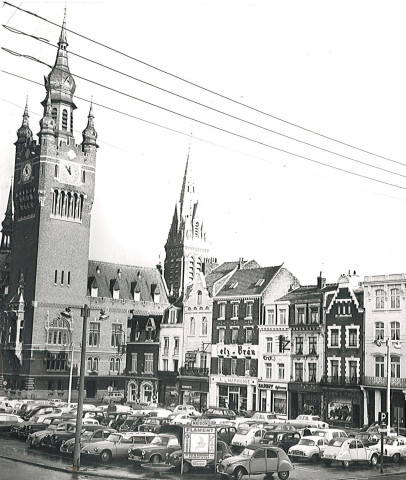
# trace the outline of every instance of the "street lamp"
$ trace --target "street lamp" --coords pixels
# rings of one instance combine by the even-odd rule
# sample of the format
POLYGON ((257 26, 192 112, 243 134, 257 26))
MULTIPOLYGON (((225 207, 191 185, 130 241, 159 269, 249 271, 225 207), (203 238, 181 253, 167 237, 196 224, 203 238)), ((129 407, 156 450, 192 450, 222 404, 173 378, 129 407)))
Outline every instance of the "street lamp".
MULTIPOLYGON (((90 315, 90 307, 86 304, 81 309, 81 316, 83 320, 80 367, 79 390, 78 395, 77 416, 76 421, 75 446, 73 456, 73 471, 78 471, 80 467, 80 439, 82 427, 83 404, 84 388, 84 382, 86 362, 87 329, 87 320, 90 315)), ((100 310, 99 320, 105 320, 109 318, 109 316, 104 309, 100 310)))
MULTIPOLYGON (((390 435, 390 428, 391 423, 390 419, 391 415, 390 406, 390 398, 391 376, 391 357, 390 359, 391 351, 391 347, 392 341, 389 337, 384 341, 387 348, 387 402, 386 400, 387 408, 387 435, 390 435)), ((393 345, 394 348, 399 349, 401 348, 400 342, 397 339, 393 345)), ((379 347, 381 347, 383 343, 379 338, 373 342, 379 347)))

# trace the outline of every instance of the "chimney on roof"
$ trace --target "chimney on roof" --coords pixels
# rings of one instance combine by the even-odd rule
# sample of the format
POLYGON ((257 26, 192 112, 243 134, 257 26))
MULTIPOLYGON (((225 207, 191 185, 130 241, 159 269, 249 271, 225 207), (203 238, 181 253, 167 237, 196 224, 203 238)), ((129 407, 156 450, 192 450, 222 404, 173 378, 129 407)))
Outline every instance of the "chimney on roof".
POLYGON ((159 272, 161 276, 162 274, 162 267, 161 263, 158 263, 156 266, 156 267, 159 272))
POLYGON ((99 264, 96 268, 96 272, 99 276, 100 274, 100 268, 99 264))
POLYGON ((121 278, 122 274, 122 272, 121 268, 118 268, 117 272, 118 278, 121 278))
POLYGON ((317 288, 320 289, 324 288, 326 285, 326 279, 322 277, 322 272, 320 272, 320 274, 317 278, 317 288))
POLYGON ((240 257, 239 260, 239 264, 238 268, 241 269, 243 268, 244 261, 243 257, 240 257))

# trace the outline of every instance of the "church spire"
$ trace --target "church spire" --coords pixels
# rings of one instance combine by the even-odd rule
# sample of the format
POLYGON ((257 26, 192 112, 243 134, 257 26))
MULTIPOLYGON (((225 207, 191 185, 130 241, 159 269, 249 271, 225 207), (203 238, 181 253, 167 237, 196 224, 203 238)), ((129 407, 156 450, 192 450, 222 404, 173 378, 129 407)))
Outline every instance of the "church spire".
POLYGON ((10 186, 8 201, 4 219, 2 223, 2 236, 0 246, 0 253, 11 253, 11 239, 13 223, 12 214, 12 186, 10 186))
POLYGON ((27 96, 26 102, 25 109, 24 109, 22 125, 20 127, 17 131, 17 139, 16 144, 22 144, 26 143, 27 140, 31 140, 33 135, 31 130, 29 126, 28 102, 28 98, 27 96))
POLYGON ((190 156, 190 145, 189 148, 186 164, 183 180, 180 198, 180 213, 182 217, 189 217, 193 215, 194 206, 197 202, 195 192, 195 187, 192 174, 192 166, 190 156))
POLYGON ((83 138, 83 142, 82 143, 84 147, 86 146, 90 146, 98 148, 98 146, 96 142, 97 140, 97 133, 94 126, 93 104, 91 100, 91 102, 88 117, 88 121, 87 125, 85 129, 82 133, 83 138))
POLYGON ((41 129, 39 133, 39 137, 40 136, 48 135, 55 136, 55 121, 52 116, 52 106, 50 98, 50 95, 48 95, 46 100, 46 104, 44 116, 40 121, 40 125, 41 129))

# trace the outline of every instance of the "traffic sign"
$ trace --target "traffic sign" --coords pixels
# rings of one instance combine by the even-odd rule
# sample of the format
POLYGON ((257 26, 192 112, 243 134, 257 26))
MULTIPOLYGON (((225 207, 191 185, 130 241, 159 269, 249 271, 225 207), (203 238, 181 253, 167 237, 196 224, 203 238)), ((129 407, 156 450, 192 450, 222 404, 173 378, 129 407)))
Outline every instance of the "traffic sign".
POLYGON ((113 391, 113 387, 111 386, 110 385, 107 389, 109 393, 113 391))
POLYGON ((378 415, 378 421, 379 425, 384 426, 382 425, 387 425, 388 413, 389 412, 379 412, 378 415))
POLYGON ((7 381, 3 381, 3 386, 7 386, 7 381))

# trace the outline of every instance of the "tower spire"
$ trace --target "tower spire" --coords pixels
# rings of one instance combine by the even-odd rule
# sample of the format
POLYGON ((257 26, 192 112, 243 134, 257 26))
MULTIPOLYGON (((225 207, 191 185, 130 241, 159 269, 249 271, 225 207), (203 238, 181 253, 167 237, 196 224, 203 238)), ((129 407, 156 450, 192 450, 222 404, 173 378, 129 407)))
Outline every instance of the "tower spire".
POLYGON ((0 253, 11 253, 11 239, 13 222, 12 215, 12 185, 10 185, 9 195, 6 210, 4 219, 2 222, 2 236, 0 246, 0 253))
POLYGON ((181 216, 185 217, 189 217, 193 215, 193 208, 194 204, 197 204, 195 193, 195 187, 193 179, 192 170, 192 164, 190 156, 190 143, 188 153, 180 196, 180 212, 181 216))
POLYGON ((54 136, 55 134, 55 121, 52 116, 52 106, 50 98, 50 95, 48 95, 46 100, 46 104, 44 116, 40 121, 40 125, 41 129, 39 133, 40 136, 46 135, 50 135, 54 136))
POLYGON ((20 127, 17 131, 17 140, 16 144, 21 144, 26 143, 27 139, 32 139, 33 134, 29 126, 28 102, 28 97, 27 95, 26 103, 23 115, 22 125, 20 127))
POLYGON ((96 142, 97 140, 97 133, 94 126, 93 103, 93 99, 91 99, 90 107, 89 110, 87 126, 86 127, 82 133, 83 139, 83 143, 82 141, 83 146, 92 146, 98 148, 98 146, 96 142))

